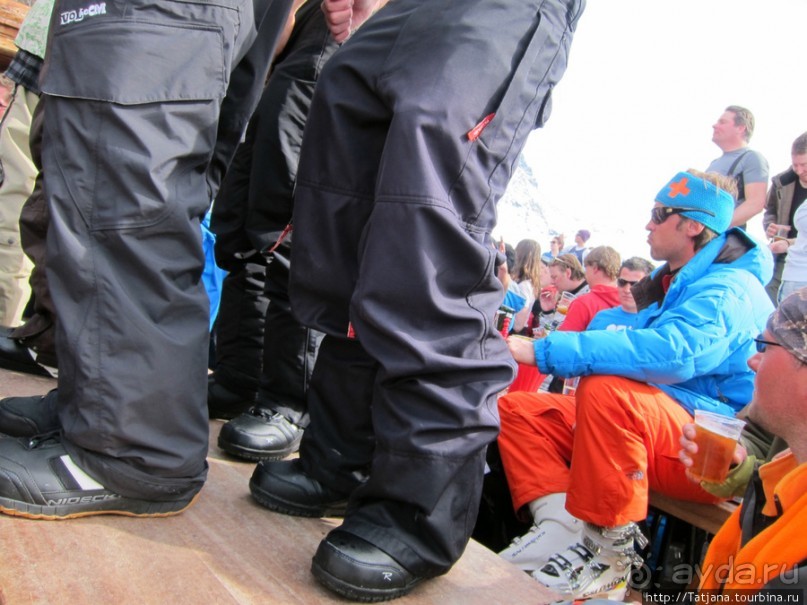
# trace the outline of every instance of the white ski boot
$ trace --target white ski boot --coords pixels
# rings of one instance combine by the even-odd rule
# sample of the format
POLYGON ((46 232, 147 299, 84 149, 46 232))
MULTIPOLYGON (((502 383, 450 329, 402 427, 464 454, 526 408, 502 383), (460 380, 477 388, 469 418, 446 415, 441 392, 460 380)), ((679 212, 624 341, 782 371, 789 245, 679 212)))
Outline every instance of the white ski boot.
POLYGON ((581 541, 574 543, 568 548, 549 557, 548 561, 542 568, 531 573, 534 578, 566 599, 573 600, 596 598, 614 600, 624 600, 632 567, 643 563, 634 546, 634 539, 642 549, 648 542, 635 523, 609 528, 600 527, 585 522, 581 541))
POLYGON ((566 493, 556 493, 537 499, 529 504, 535 522, 525 535, 515 538, 508 547, 500 552, 500 556, 527 572, 539 570, 558 549, 559 545, 573 543, 581 540, 583 523, 567 512, 565 508, 566 493))

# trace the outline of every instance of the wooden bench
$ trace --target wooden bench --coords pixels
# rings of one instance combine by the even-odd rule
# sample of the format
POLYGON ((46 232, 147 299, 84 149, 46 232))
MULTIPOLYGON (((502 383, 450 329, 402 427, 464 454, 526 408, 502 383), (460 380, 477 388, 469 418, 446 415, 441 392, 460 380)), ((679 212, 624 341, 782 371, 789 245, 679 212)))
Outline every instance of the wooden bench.
MULTIPOLYGON (((248 482, 255 465, 226 457, 215 445, 221 421, 211 421, 208 480, 197 503, 182 515, 161 519, 141 519, 118 516, 99 516, 67 521, 38 521, 0 515, 0 605, 37 605, 57 603, 136 605, 189 604, 256 605, 341 605, 347 602, 321 587, 310 574, 311 558, 321 540, 341 520, 293 517, 273 513, 257 505, 249 494, 248 482)), ((550 604, 561 599, 529 576, 477 542, 472 541, 459 561, 447 575, 424 583, 398 602, 402 605, 488 605, 492 603, 550 604)), ((0 396, 44 394, 56 385, 54 380, 0 370, 0 396)))
POLYGON ((650 492, 650 506, 659 511, 675 517, 695 527, 703 530, 710 534, 714 535, 739 505, 735 501, 726 501, 715 504, 698 503, 676 499, 656 492, 650 492))
POLYGON ((0 0, 0 69, 5 70, 18 49, 14 43, 20 27, 29 9, 29 5, 13 0, 0 0))

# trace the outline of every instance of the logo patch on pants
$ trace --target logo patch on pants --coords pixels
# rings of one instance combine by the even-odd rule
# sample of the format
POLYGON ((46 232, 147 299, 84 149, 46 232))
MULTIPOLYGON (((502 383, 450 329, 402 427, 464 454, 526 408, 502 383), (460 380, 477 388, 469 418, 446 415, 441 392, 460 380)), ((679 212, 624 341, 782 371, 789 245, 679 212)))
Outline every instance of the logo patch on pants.
POLYGON ((108 14, 106 12, 106 5, 105 1, 100 3, 94 3, 87 6, 72 10, 65 11, 60 13, 60 25, 67 25, 71 23, 77 23, 83 21, 85 18, 108 14))

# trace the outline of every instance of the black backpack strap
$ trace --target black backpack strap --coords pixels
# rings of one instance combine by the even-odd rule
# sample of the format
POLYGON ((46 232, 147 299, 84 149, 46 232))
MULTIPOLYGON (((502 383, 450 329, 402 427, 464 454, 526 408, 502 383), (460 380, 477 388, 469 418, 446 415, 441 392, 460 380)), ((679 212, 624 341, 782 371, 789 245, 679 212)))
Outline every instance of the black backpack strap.
POLYGON ((730 167, 727 173, 727 176, 734 176, 734 171, 744 156, 751 151, 747 148, 744 152, 737 157, 730 167))

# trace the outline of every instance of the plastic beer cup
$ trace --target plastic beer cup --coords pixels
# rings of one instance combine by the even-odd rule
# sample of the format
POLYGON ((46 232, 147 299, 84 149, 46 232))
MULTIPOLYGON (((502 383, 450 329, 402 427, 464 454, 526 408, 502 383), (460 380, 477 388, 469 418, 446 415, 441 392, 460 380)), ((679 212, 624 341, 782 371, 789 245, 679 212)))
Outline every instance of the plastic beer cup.
POLYGON ((698 451, 692 456, 693 464, 688 470, 689 475, 695 479, 718 483, 724 481, 728 473, 737 442, 745 422, 739 419, 696 409, 694 416, 695 420, 695 434, 694 441, 697 445, 698 451))
POLYGON ((556 309, 560 314, 566 315, 570 304, 574 300, 575 296, 569 292, 564 291, 557 305, 556 309))

